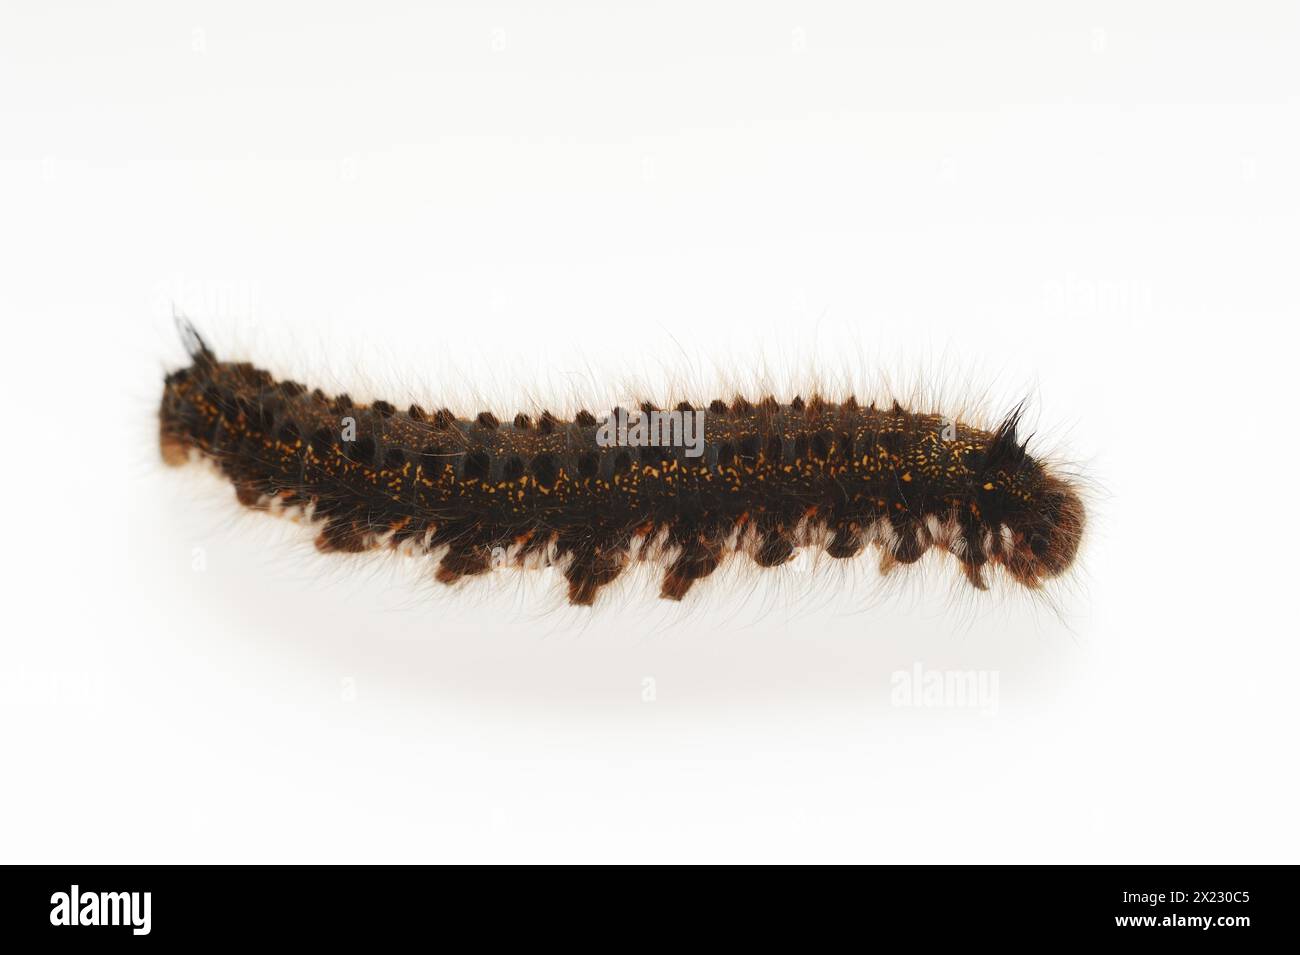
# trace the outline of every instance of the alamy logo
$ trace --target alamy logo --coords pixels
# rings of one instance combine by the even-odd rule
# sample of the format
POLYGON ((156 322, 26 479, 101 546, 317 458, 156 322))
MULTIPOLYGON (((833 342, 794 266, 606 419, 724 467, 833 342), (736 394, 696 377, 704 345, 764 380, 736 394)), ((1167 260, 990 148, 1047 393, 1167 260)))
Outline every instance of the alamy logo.
POLYGON ((703 455, 705 439, 704 410, 632 412, 620 408, 612 411, 597 431, 596 440, 599 447, 622 446, 642 447, 675 446, 684 447, 686 457, 697 458, 703 455))
POLYGON ((910 671, 900 670, 891 674, 891 704, 896 707, 927 708, 975 708, 982 714, 996 716, 999 702, 999 671, 963 671, 925 668, 920 662, 915 662, 910 671))
POLYGON ((81 893, 78 885, 74 884, 69 892, 56 892, 51 897, 50 923, 56 926, 131 926, 134 935, 148 935, 151 927, 151 892, 93 892, 81 893))

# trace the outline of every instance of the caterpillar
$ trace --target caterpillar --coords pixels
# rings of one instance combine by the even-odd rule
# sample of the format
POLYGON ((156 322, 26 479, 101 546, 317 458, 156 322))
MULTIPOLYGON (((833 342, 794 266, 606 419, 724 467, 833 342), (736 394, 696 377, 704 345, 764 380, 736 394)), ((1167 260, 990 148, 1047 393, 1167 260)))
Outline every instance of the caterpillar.
POLYGON ((845 561, 876 548, 882 573, 916 562, 933 547, 949 555, 972 587, 984 591, 995 572, 1032 591, 1068 570, 1076 558, 1086 521, 1079 485, 1030 453, 1018 434, 1023 404, 989 430, 892 402, 885 406, 810 396, 717 399, 703 407, 683 402, 666 412, 647 402, 634 411, 616 408, 602 421, 585 409, 565 421, 548 412, 502 419, 489 410, 465 417, 447 408, 397 407, 383 399, 364 404, 275 376, 247 362, 220 361, 189 322, 178 322, 190 364, 166 375, 159 414, 161 456, 169 466, 206 458, 230 481, 241 505, 262 510, 294 509, 318 528, 315 544, 323 552, 357 553, 378 548, 403 548, 437 559, 435 578, 448 585, 503 565, 556 567, 565 578, 569 603, 586 607, 634 561, 656 561, 664 566, 660 597, 678 601, 732 555, 746 555, 761 568, 783 566, 803 548, 818 548, 831 558, 845 561))

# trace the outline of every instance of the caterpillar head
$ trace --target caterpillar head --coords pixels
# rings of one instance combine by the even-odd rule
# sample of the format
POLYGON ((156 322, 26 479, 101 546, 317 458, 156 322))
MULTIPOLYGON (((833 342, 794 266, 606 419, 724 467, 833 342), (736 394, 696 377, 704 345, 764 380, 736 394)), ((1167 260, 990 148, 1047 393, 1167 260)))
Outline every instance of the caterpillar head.
POLYGON ((1047 465, 1027 454, 1026 443, 1018 440, 1017 431, 1021 410, 1017 409, 1003 423, 994 434, 986 450, 980 475, 981 487, 992 494, 988 516, 1000 536, 999 557, 1013 577, 1026 586, 1036 588, 1042 580, 1062 575, 1072 564, 1077 554, 1085 525, 1085 508, 1076 487, 1053 473, 1047 465))
POLYGON ((1045 471, 1026 504, 1006 515, 1005 525, 1009 531, 1010 541, 1004 545, 1003 562, 1012 575, 1024 585, 1035 588, 1043 579, 1059 576, 1071 566, 1077 554, 1085 523, 1085 513, 1082 501, 1074 487, 1045 471))

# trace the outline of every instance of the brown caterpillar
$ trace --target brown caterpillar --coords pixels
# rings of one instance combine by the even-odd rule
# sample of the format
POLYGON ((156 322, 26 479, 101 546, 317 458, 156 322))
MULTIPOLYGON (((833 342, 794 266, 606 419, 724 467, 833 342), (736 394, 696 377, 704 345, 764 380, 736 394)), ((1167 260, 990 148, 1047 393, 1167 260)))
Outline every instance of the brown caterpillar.
MULTIPOLYGON (((467 419, 447 410, 399 409, 384 401, 356 405, 345 393, 333 397, 247 364, 220 361, 188 323, 180 331, 193 363, 166 376, 160 412, 162 459, 175 466, 195 453, 212 461, 234 484, 239 502, 252 508, 295 507, 321 526, 315 543, 321 551, 359 552, 380 547, 405 547, 440 557, 435 577, 449 584, 504 563, 561 567, 572 604, 587 605, 634 560, 660 559, 666 566, 660 596, 678 601, 731 554, 744 552, 761 568, 782 565, 801 547, 821 547, 831 558, 852 559, 870 545, 879 548, 882 571, 915 562, 933 546, 951 554, 972 586, 984 591, 990 570, 999 569, 1030 590, 1071 567, 1083 533, 1086 513, 1076 486, 1027 453, 1017 434, 1019 408, 991 431, 906 409, 808 398, 714 401, 705 408, 680 403, 675 411, 703 418, 702 434, 693 448, 673 444, 635 447, 601 440, 613 433, 586 410, 565 421, 548 413, 503 421, 487 410, 467 419)), ((645 404, 642 421, 659 411, 645 404)))

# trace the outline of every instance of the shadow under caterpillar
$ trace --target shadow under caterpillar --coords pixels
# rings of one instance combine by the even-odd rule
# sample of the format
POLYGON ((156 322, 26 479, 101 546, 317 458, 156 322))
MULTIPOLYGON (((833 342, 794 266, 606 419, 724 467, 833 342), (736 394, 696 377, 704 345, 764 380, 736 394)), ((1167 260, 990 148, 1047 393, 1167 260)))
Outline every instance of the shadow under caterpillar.
MULTIPOLYGON (((406 547, 440 557, 435 577, 448 584, 502 565, 556 565, 567 580, 569 602, 586 606, 633 561, 656 560, 665 566, 660 596, 678 601, 731 554, 745 553, 761 568, 783 565, 802 547, 818 547, 834 559, 852 559, 870 545, 879 549, 882 572, 918 561, 932 546, 951 554, 971 585, 983 591, 996 567, 1030 590, 1067 570, 1076 556, 1085 523, 1084 506, 1075 484, 1029 454, 1017 434, 1020 408, 991 431, 908 409, 810 398, 714 401, 705 408, 680 403, 674 411, 699 419, 701 431, 693 448, 680 442, 636 447, 609 441, 610 429, 584 410, 566 422, 546 412, 502 422, 488 411, 466 419, 448 410, 397 409, 383 400, 364 405, 273 376, 251 364, 220 361, 187 322, 180 329, 192 364, 166 376, 160 411, 160 449, 167 464, 181 465, 195 453, 212 461, 233 484, 240 503, 255 508, 292 507, 321 525, 315 544, 321 551, 359 552, 381 547, 406 547)), ((643 404, 645 417, 660 410, 643 404)))

